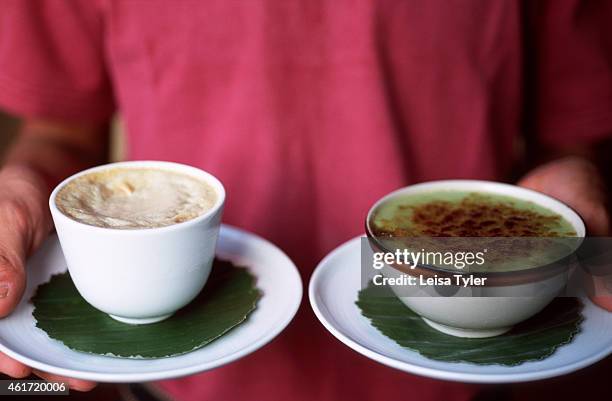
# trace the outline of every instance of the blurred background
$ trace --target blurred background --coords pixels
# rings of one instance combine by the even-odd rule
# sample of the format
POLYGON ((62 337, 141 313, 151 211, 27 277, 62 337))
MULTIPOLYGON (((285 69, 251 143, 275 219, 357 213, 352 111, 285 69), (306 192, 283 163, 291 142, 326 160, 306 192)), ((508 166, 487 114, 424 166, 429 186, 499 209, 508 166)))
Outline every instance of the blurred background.
MULTIPOLYGON (((0 162, 16 136, 20 123, 18 118, 7 113, 0 109, 0 162)), ((118 161, 124 159, 125 151, 124 128, 120 118, 116 117, 113 121, 111 128, 110 149, 109 161, 118 161)))
POLYGON ((18 126, 18 120, 12 116, 5 113, 0 110, 0 132, 2 133, 0 136, 0 157, 2 157, 10 144, 15 137, 18 126))

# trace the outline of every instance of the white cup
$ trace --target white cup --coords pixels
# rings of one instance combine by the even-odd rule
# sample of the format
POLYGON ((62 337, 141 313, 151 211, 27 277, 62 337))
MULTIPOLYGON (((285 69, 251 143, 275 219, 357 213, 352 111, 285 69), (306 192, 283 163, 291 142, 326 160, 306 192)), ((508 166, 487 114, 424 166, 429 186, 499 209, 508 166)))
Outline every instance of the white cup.
POLYGON ((194 299, 203 288, 211 271, 225 198, 225 191, 221 182, 209 173, 194 167, 176 163, 156 161, 134 161, 108 164, 83 171, 66 179, 53 190, 49 200, 49 205, 61 246, 72 279, 80 294, 88 303, 119 321, 132 324, 145 324, 157 322, 167 318, 194 299), (58 209, 55 201, 58 191, 74 179, 85 174, 118 168, 134 168, 132 167, 159 169, 187 174, 212 186, 217 194, 217 200, 212 208, 196 218, 169 226, 138 229, 119 229, 94 226, 82 223, 67 216, 58 209))
MULTIPOLYGON (((567 272, 561 268, 557 274, 542 276, 537 279, 523 280, 520 284, 515 284, 517 276, 527 274, 540 268, 536 267, 529 270, 498 273, 497 278, 503 284, 479 289, 480 296, 472 296, 470 288, 457 288, 457 293, 452 296, 433 296, 432 286, 413 286, 413 296, 408 296, 405 287, 391 286, 392 290, 403 303, 423 318, 428 325, 444 333, 456 336, 478 338, 495 336, 505 333, 518 323, 536 314, 551 302, 567 283, 567 272), (538 294, 533 296, 515 296, 523 293, 538 294), (469 296, 461 296, 469 292, 469 296)), ((450 191, 479 192, 506 196, 534 203, 560 215, 570 223, 576 232, 576 247, 580 244, 586 233, 584 222, 576 212, 558 200, 535 191, 520 187, 501 183, 475 180, 442 180, 422 183, 406 187, 388 194, 373 205, 366 218, 366 228, 371 243, 376 252, 380 250, 370 228, 373 215, 379 206, 393 198, 426 193, 433 191, 450 191)), ((399 278, 403 272, 390 265, 385 265, 382 270, 385 277, 399 278)))

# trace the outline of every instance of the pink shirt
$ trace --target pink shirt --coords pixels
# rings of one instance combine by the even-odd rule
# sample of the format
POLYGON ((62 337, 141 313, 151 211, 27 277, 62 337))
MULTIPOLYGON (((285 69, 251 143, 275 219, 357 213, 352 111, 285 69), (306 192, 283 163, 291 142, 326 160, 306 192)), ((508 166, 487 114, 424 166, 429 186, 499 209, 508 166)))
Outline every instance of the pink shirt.
MULTIPOLYGON (((280 245, 300 267, 305 284, 319 259, 341 243, 361 233, 365 214, 374 201, 390 191, 417 181, 447 178, 507 179, 520 154, 522 136, 557 144, 593 141, 612 132, 611 1, 578 6, 579 1, 549 2, 428 0, 424 1, 273 0, 129 1, 54 1, 2 0, 0 19, 0 105, 20 115, 79 120, 106 120, 118 108, 127 122, 129 159, 160 159, 192 164, 214 173, 225 183, 228 194, 225 222, 249 229, 280 245)), ((425 400, 465 400, 474 393, 474 386, 430 380, 392 370, 361 357, 331 337, 316 320, 306 301, 296 319, 280 337, 262 350, 238 362, 204 374, 162 383, 163 388, 182 400, 338 400, 378 400, 417 396, 425 400)))

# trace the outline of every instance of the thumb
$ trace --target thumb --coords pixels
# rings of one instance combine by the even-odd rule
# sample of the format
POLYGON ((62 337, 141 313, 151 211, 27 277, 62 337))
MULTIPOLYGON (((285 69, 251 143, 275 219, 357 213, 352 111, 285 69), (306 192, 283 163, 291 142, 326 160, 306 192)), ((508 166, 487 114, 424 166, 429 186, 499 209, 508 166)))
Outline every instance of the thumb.
POLYGON ((21 261, 13 262, 7 257, 0 253, 0 318, 4 317, 11 313, 20 301, 24 292, 26 280, 25 279, 24 268, 21 261))
POLYGON ((26 282, 25 265, 26 252, 28 240, 27 213, 25 216, 26 211, 14 205, 3 203, 0 207, 0 318, 9 315, 20 301, 24 291, 26 282))
POLYGON ((608 276, 591 276, 593 290, 592 288, 593 293, 590 297, 593 302, 597 305, 606 310, 612 313, 612 277, 608 276))
POLYGON ((591 297, 591 299, 595 304, 611 313, 612 311, 612 297, 606 296, 595 296, 591 297))

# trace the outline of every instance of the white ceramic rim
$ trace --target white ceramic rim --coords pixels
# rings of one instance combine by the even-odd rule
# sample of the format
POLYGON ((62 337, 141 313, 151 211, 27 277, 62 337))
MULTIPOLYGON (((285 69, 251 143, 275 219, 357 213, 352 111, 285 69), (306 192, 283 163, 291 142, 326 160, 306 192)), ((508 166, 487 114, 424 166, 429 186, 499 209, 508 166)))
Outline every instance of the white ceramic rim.
POLYGON ((410 194, 416 194, 439 190, 451 190, 474 192, 483 192, 512 197, 522 200, 532 202, 539 206, 546 208, 564 217, 573 227, 578 237, 585 237, 586 233, 586 228, 583 220, 579 214, 571 208, 562 202, 552 197, 536 191, 518 186, 504 183, 481 180, 440 180, 420 183, 401 188, 386 195, 377 201, 370 209, 366 217, 366 229, 370 231, 369 225, 372 214, 381 204, 396 196, 410 194))
MULTIPOLYGON (((356 342, 336 328, 328 321, 316 302, 315 289, 320 278, 324 273, 324 269, 330 260, 334 259, 347 248, 351 247, 355 241, 361 241, 362 235, 348 241, 337 247, 318 263, 309 281, 308 293, 310 305, 317 318, 321 323, 334 337, 354 351, 370 359, 389 367, 405 372, 429 378, 467 383, 516 383, 533 381, 556 377, 576 371, 602 360, 610 354, 610 349, 606 349, 580 361, 554 369, 545 370, 538 373, 517 373, 480 375, 482 374, 446 371, 428 367, 420 366, 401 361, 385 355, 380 354, 356 342)), ((590 300, 582 298, 583 302, 590 302, 590 300)))
POLYGON ((220 180, 213 175, 203 170, 193 166, 174 162, 162 161, 145 160, 143 161, 127 161, 110 163, 90 168, 79 172, 65 179, 54 188, 49 198, 49 206, 53 214, 54 218, 62 219, 65 223, 78 226, 83 230, 88 230, 102 232, 111 232, 118 235, 139 235, 156 234, 161 232, 177 230, 196 224, 216 214, 223 206, 225 202, 226 194, 224 187, 220 180), (134 228, 127 229, 103 227, 86 224, 72 218, 63 213, 57 206, 55 200, 58 192, 71 181, 79 177, 91 173, 113 169, 115 168, 150 168, 182 173, 203 181, 212 186, 217 194, 217 198, 213 207, 202 214, 192 219, 182 222, 166 226, 146 228, 134 228))

